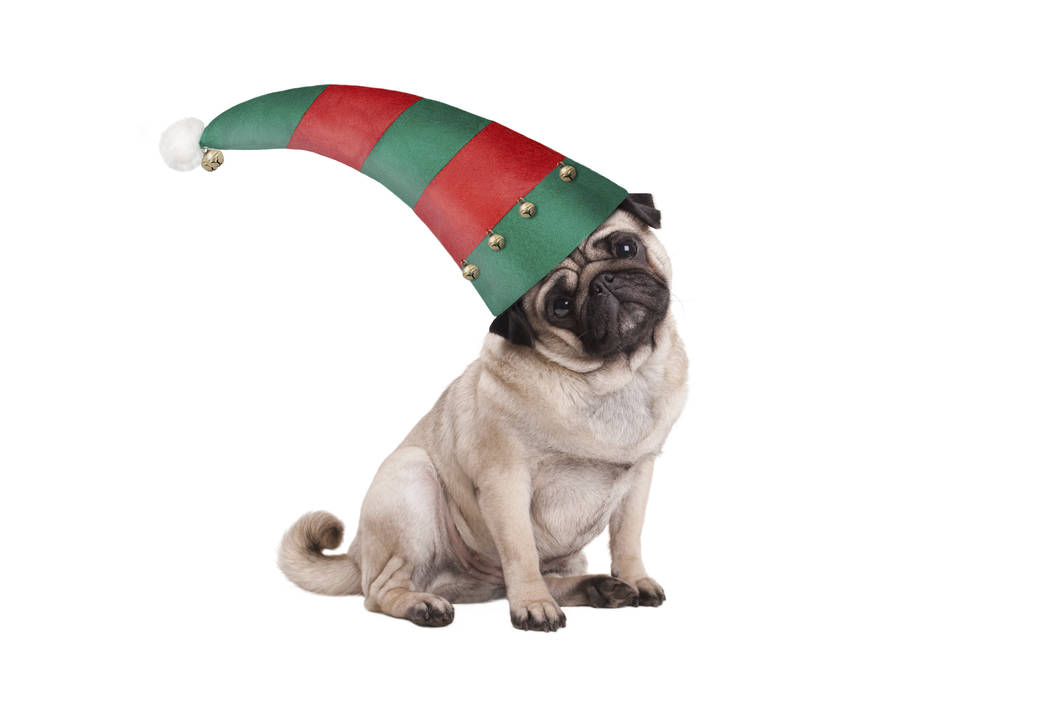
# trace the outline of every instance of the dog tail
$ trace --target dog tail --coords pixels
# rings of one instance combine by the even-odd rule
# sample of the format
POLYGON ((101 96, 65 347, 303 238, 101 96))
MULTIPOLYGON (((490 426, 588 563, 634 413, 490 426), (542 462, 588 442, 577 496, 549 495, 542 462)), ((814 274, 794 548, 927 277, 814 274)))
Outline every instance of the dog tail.
POLYGON ((326 595, 341 595, 362 594, 361 574, 358 566, 346 553, 335 555, 324 554, 323 550, 337 548, 343 540, 344 524, 332 514, 322 511, 306 513, 290 527, 283 537, 279 548, 278 565, 288 579, 305 590, 326 595))

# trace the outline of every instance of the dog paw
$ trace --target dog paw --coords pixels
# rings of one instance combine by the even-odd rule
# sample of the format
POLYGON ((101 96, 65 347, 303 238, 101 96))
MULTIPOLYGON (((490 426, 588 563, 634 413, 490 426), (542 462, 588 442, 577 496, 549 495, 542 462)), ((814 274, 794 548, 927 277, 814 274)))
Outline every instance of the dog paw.
POLYGON ((582 584, 591 606, 599 608, 617 608, 627 606, 637 606, 639 602, 639 592, 627 582, 611 576, 598 575, 588 579, 582 584))
POLYGON ((454 618, 454 606, 442 597, 429 595, 407 608, 406 618, 417 625, 427 627, 442 627, 451 623, 454 618))
POLYGON ((551 632, 555 631, 566 625, 566 616, 556 603, 549 599, 527 601, 517 604, 512 604, 510 613, 513 626, 518 629, 551 632))
POLYGON ((665 593, 662 587, 652 578, 647 577, 637 581, 635 585, 638 592, 638 605, 643 606, 659 607, 666 599, 665 593))

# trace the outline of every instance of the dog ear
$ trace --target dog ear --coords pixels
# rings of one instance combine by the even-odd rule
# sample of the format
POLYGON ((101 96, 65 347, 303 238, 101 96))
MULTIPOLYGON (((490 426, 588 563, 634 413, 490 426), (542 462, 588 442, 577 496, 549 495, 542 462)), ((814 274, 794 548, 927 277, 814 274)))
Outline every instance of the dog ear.
POLYGON ((655 229, 659 229, 661 225, 661 214, 654 204, 653 195, 646 193, 630 193, 619 207, 624 210, 634 215, 651 228, 655 229))
POLYGON ((490 326, 489 331, 505 338, 514 344, 530 347, 534 347, 534 335, 521 299, 519 299, 503 312, 496 316, 490 326))

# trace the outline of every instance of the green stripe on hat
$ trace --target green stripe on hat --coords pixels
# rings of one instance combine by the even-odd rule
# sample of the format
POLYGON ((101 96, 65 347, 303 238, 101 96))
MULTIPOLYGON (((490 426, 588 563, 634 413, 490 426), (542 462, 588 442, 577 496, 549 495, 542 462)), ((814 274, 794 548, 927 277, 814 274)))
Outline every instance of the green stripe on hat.
POLYGON ((524 199, 536 205, 536 214, 530 218, 521 217, 517 203, 492 230, 505 238, 505 247, 498 251, 490 249, 486 235, 466 260, 478 267, 480 275, 472 283, 493 314, 500 314, 552 270, 594 231, 627 196, 626 190, 586 167, 567 158, 562 161, 577 168, 577 178, 569 183, 559 177, 560 166, 553 169, 524 199))
POLYGON ((422 99, 406 109, 385 132, 370 153, 362 166, 361 171, 384 185, 412 208, 428 184, 459 150, 491 121, 437 101, 422 99))
POLYGON ((200 143, 202 147, 217 149, 269 149, 286 147, 303 116, 314 101, 328 85, 322 85, 294 89, 267 94, 247 101, 228 109, 209 123, 201 136, 200 143))

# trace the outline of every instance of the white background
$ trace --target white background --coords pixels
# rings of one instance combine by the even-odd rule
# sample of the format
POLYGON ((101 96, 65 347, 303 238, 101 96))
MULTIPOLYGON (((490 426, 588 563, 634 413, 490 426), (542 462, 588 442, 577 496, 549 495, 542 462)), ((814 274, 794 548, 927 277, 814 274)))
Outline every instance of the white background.
MULTIPOLYGON (((0 242, 1 698, 12 701, 566 700, 845 701, 1046 701, 1049 695, 1048 524, 1050 123, 1048 21, 1040 2, 716 3, 487 3, 188 3, 64 3, 2 11, 5 162, 0 242), (375 182, 333 161, 299 151, 231 152, 217 174, 171 172, 159 160, 155 140, 168 123, 190 114, 208 120, 234 103, 269 91, 328 82, 372 85, 422 94, 492 118, 573 156, 632 190, 653 192, 665 216, 662 237, 676 267, 673 310, 691 355, 691 399, 658 464, 644 540, 647 565, 670 595, 662 609, 569 610, 567 630, 551 635, 512 630, 505 602, 459 607, 452 627, 430 631, 364 611, 360 598, 325 598, 296 590, 274 567, 280 533, 306 509, 331 509, 354 528, 361 497, 378 464, 477 352, 490 317, 445 253, 412 212, 375 182)), ((589 550, 593 570, 608 568, 604 538, 589 550)))

